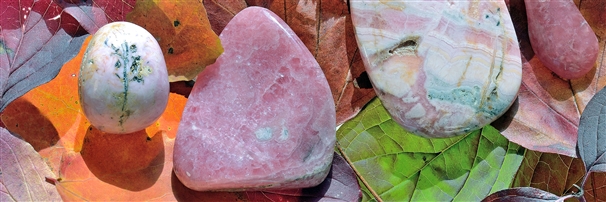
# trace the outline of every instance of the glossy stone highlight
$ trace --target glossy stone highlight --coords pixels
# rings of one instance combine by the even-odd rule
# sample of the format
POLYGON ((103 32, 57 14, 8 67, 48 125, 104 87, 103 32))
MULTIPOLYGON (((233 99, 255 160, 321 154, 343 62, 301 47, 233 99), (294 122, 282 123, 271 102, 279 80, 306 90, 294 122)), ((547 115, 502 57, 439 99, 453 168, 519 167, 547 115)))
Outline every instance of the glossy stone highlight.
POLYGON ((427 137, 448 137, 466 133, 479 128, 495 120, 506 111, 515 99, 521 80, 521 61, 517 40, 511 20, 504 2, 493 1, 372 1, 352 0, 350 4, 357 40, 367 72, 380 99, 395 121, 413 133, 427 137))
POLYGON ((548 0, 544 1, 530 0, 525 0, 528 22, 528 31, 532 46, 537 56, 545 66, 562 78, 567 79, 573 79, 582 77, 592 69, 597 60, 599 48, 597 37, 572 0, 548 0))
POLYGON ((164 111, 168 102, 169 87, 167 70, 162 52, 155 38, 148 32, 140 26, 127 22, 113 22, 103 26, 94 34, 88 46, 83 58, 79 75, 79 89, 80 103, 86 116, 93 126, 105 132, 121 134, 135 132, 143 129, 155 122, 164 111))
POLYGON ((208 66, 199 76, 185 107, 175 142, 174 159, 174 169, 177 176, 184 185, 195 190, 249 190, 297 188, 314 186, 322 182, 330 169, 335 141, 335 107, 327 81, 320 67, 306 47, 291 29, 277 16, 267 9, 256 7, 250 7, 243 10, 233 18, 221 33, 220 38, 224 47, 224 52, 213 65, 208 66))

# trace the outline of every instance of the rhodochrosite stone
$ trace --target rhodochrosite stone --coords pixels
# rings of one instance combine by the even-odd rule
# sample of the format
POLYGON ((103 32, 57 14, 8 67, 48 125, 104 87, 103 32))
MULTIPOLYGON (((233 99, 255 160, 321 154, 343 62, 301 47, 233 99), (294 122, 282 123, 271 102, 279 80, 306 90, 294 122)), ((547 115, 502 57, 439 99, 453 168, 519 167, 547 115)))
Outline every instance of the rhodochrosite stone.
POLYGON ((306 47, 289 27, 277 16, 269 10, 258 7, 250 7, 238 13, 227 25, 220 36, 225 51, 217 60, 215 64, 209 66, 200 74, 186 104, 175 142, 174 161, 174 169, 177 176, 185 186, 195 190, 247 190, 297 188, 314 186, 322 182, 330 168, 335 140, 335 111, 333 99, 326 79, 320 67, 306 47))
POLYGON ((142 27, 128 22, 113 22, 103 26, 94 34, 87 48, 83 58, 79 75, 79 89, 80 102, 84 112, 90 123, 100 130, 110 133, 129 133, 141 130, 152 124, 164 111, 168 101, 169 87, 167 70, 162 52, 155 38, 142 27))
POLYGON ((413 133, 427 137, 448 137, 469 132, 479 128, 495 120, 507 110, 514 100, 521 82, 521 60, 517 40, 511 20, 504 2, 500 1, 373 1, 352 0, 351 5, 352 19, 361 53, 367 72, 380 99, 395 121, 413 133))
POLYGON ((534 0, 525 0, 528 22, 528 30, 532 47, 538 57, 545 66, 564 79, 572 79, 582 77, 592 69, 597 59, 599 46, 597 37, 572 0, 546 0, 542 1, 534 0))

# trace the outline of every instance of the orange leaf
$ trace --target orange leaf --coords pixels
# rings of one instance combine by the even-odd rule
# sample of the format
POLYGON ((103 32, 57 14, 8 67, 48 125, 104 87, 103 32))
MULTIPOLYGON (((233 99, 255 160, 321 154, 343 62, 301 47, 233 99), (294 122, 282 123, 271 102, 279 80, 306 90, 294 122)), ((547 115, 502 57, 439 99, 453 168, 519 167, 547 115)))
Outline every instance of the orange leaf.
POLYGON ((145 28, 157 39, 164 54, 167 65, 169 77, 169 81, 192 80, 208 65, 214 63, 216 59, 223 51, 219 38, 213 31, 208 20, 204 6, 201 2, 194 0, 173 1, 153 0, 146 0, 142 1, 138 1, 134 10, 127 15, 126 19, 145 28))
MULTIPOLYGON (((319 63, 327 79, 336 105, 338 125, 354 117, 375 95, 374 90, 368 86, 357 87, 354 83, 365 70, 357 45, 347 3, 340 0, 306 1, 270 1, 266 0, 248 1, 242 0, 238 1, 203 1, 209 14, 209 18, 215 32, 220 33, 232 17, 247 6, 260 6, 270 9, 284 20, 300 38, 319 63)), ((367 77, 365 83, 368 83, 367 77)))

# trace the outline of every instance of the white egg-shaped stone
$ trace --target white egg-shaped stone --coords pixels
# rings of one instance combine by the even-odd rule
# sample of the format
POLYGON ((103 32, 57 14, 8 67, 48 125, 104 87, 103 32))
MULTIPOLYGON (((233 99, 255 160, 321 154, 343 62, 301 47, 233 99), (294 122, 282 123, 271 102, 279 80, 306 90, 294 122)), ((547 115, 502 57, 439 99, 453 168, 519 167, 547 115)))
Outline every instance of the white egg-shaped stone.
POLYGON ((169 88, 168 76, 165 61, 161 49, 156 40, 148 31, 137 25, 127 22, 113 22, 103 26, 94 34, 85 52, 80 69, 78 87, 81 106, 90 123, 98 129, 105 132, 121 134, 135 132, 143 129, 155 122, 164 111, 168 102, 169 88))

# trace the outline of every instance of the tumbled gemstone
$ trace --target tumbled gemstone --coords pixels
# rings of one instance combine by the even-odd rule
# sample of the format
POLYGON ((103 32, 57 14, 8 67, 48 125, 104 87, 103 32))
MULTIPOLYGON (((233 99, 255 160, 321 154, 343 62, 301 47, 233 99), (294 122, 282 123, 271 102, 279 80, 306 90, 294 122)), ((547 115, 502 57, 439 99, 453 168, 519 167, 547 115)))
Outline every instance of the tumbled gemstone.
POLYGON ((562 78, 567 79, 573 79, 582 77, 592 69, 598 56, 599 46, 597 38, 594 32, 579 11, 573 1, 569 0, 555 0, 547 1, 525 0, 528 22, 528 30, 531 43, 533 49, 540 61, 548 68, 562 78))
POLYGON ((225 52, 218 58, 215 64, 209 66, 199 75, 186 104, 176 138, 174 154, 174 169, 177 176, 185 186, 195 190, 244 190, 277 189, 308 187, 314 186, 322 182, 329 170, 335 142, 335 107, 327 81, 319 65, 306 47, 286 23, 269 10, 258 7, 249 7, 236 15, 223 30, 220 36, 225 52))
POLYGON ((169 92, 169 86, 167 70, 162 52, 155 38, 143 28, 130 22, 113 22, 103 26, 94 34, 87 48, 83 58, 79 75, 79 93, 80 103, 85 114, 92 125, 104 132, 121 134, 139 131, 154 123, 164 111, 167 105, 169 92))
POLYGON ((521 58, 512 22, 504 2, 499 1, 375 1, 351 0, 352 18, 360 51, 368 74, 373 86, 384 105, 395 121, 413 133, 427 137, 448 137, 466 133, 484 126, 495 120, 506 111, 515 99, 521 82, 521 58))

